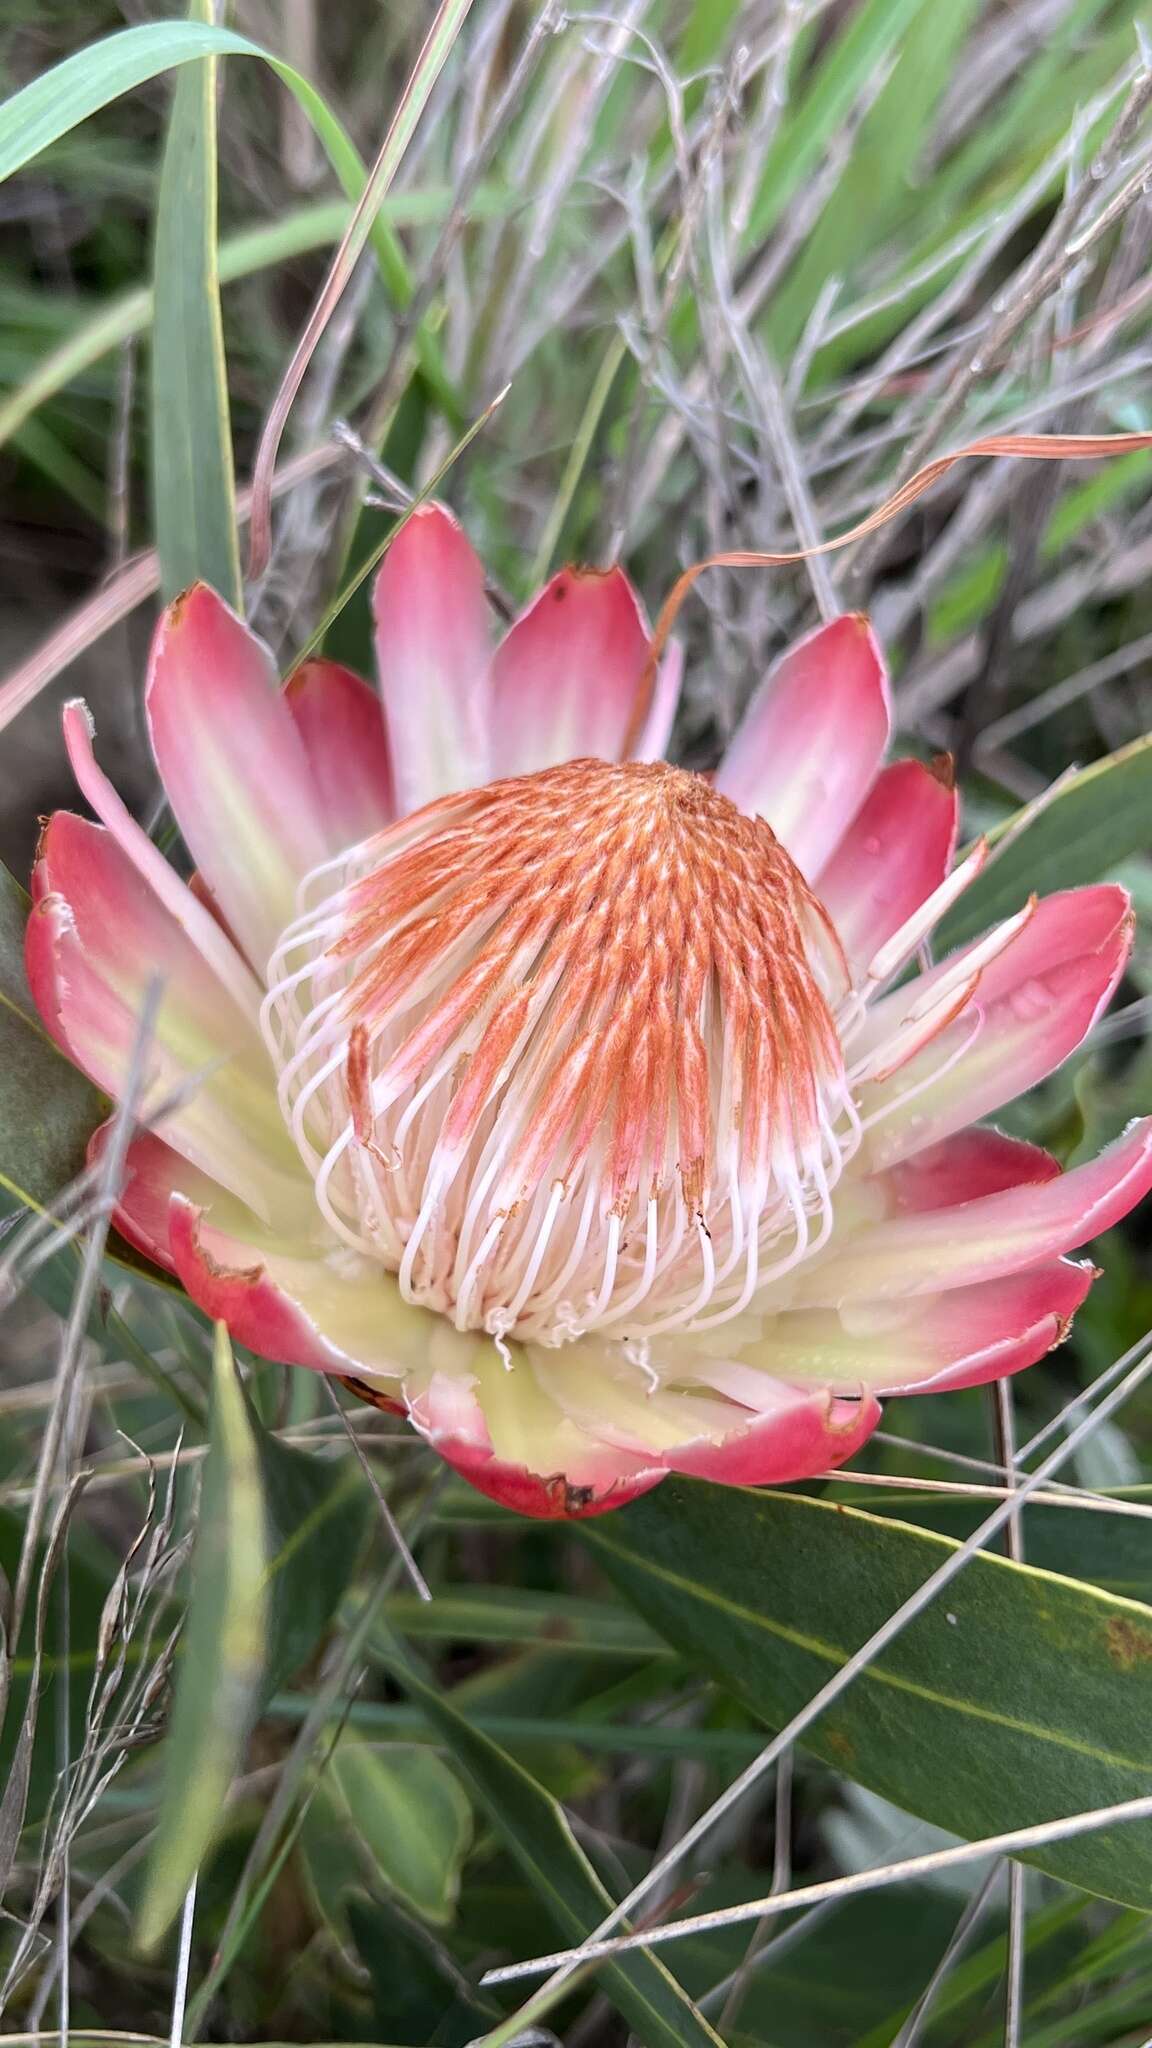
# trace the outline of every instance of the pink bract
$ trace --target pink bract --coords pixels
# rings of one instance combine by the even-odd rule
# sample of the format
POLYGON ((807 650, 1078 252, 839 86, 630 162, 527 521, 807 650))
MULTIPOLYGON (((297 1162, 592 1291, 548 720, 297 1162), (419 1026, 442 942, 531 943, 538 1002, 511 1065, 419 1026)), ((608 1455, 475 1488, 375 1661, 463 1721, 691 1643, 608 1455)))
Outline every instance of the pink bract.
POLYGON ((82 705, 64 714, 69 757, 100 825, 58 812, 40 842, 27 947, 30 982, 48 1029, 72 1059, 114 1097, 123 1089, 141 1002, 158 972, 164 987, 147 1076, 152 1100, 178 1104, 133 1143, 116 1222, 124 1235, 258 1355, 347 1377, 406 1412, 425 1439, 480 1490, 531 1516, 594 1514, 646 1491, 672 1470, 743 1484, 802 1480, 844 1462, 878 1423, 880 1395, 973 1385, 1026 1367, 1062 1340, 1095 1272, 1067 1256, 1121 1218, 1152 1185, 1152 1118, 1073 1172, 980 1121, 1053 1071, 1082 1042, 1115 990, 1132 942, 1128 897, 1111 884, 1050 896, 919 974, 908 973, 942 915, 984 863, 982 846, 954 867, 958 801, 948 779, 911 760, 884 765, 891 717, 883 658, 865 618, 842 616, 793 647, 760 686, 714 780, 665 765, 680 668, 667 655, 633 759, 623 758, 650 637, 644 609, 623 572, 561 571, 494 646, 481 564, 452 516, 432 506, 415 513, 389 550, 375 588, 380 693, 336 663, 311 660, 280 691, 267 651, 211 590, 195 586, 166 610, 155 635, 145 702, 157 767, 198 875, 190 887, 159 857, 99 769, 82 705))

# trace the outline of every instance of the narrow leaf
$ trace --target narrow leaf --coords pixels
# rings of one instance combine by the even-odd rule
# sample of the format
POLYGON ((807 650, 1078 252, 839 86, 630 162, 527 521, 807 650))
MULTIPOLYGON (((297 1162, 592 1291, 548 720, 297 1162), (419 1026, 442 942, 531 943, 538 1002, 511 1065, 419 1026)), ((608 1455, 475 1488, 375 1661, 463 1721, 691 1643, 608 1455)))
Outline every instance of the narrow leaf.
POLYGON ((628 1659, 667 1658, 666 1645, 626 1608, 607 1601, 517 1587, 474 1587, 462 1585, 438 1589, 433 1602, 420 1601, 414 1594, 395 1594, 387 1604, 388 1619, 405 1635, 434 1640, 464 1640, 494 1644, 525 1644, 540 1652, 584 1656, 590 1649, 598 1655, 628 1659))
POLYGON ((765 162, 760 187, 748 229, 749 241, 758 245, 779 220, 788 203, 820 162, 821 156, 860 96, 907 30, 924 0, 866 0, 847 14, 842 30, 823 56, 793 112, 782 124, 765 162))
MULTIPOLYGON (((0 399, 0 445, 12 437, 35 412, 129 339, 149 330, 153 316, 153 295, 149 285, 137 285, 98 305, 78 319, 49 354, 39 357, 24 380, 0 399)), ((256 223, 220 240, 218 247, 219 281, 224 285, 337 242, 348 224, 351 209, 344 200, 326 200, 304 205, 269 223, 256 223)), ((380 216, 391 228, 440 222, 453 201, 447 186, 435 186, 388 196, 380 216)), ((514 200, 495 185, 482 185, 467 210, 469 220, 499 218, 510 210, 514 200)))
POLYGON ((837 184, 818 225, 805 244, 784 287, 774 296, 767 327, 770 346, 780 362, 789 360, 819 294, 829 277, 857 276, 891 221, 894 212, 913 186, 919 154, 938 98, 954 68, 956 51, 966 33, 980 0, 953 0, 945 11, 924 0, 899 39, 897 59, 887 82, 862 125, 846 174, 837 184))
POLYGON ((372 1507, 371 1496, 362 1471, 351 1457, 332 1463, 277 1440, 249 1416, 255 1438, 266 1517, 268 1564, 267 1652, 262 1697, 266 1697, 295 1674, 314 1651, 332 1625, 353 1576, 360 1555, 372 1507))
POLYGON ((192 1595, 177 1692, 166 1744, 166 1768, 156 1842, 145 1883, 138 1923, 139 1941, 151 1949, 167 1929, 216 1835, 232 1780, 240 1764, 258 1696, 264 1661, 267 1603, 265 1535, 257 1446, 224 1325, 217 1325, 214 1359, 214 1406, 193 1566, 192 1595))
MULTIPOLYGON (((170 599, 194 580, 205 580, 236 608, 242 603, 234 478, 217 259, 216 57, 210 56, 182 71, 176 82, 159 187, 155 230, 151 421, 154 532, 159 553, 163 594, 170 599)), ((191 0, 191 19, 209 20, 209 0, 191 0)))
MULTIPOLYGON (((352 140, 321 94, 299 72, 252 41, 224 27, 208 23, 160 21, 120 30, 67 58, 0 105, 0 180, 6 178, 110 101, 172 67, 218 53, 254 57, 264 60, 293 94, 316 133, 348 198, 359 201, 365 186, 365 168, 352 140)), ((405 256, 390 224, 378 208, 370 224, 370 237, 386 287, 400 306, 408 305, 414 289, 405 256)), ((421 371, 448 417, 455 422, 463 417, 463 409, 447 375, 431 321, 426 317, 418 326, 415 338, 421 371)))
POLYGON ((0 105, 0 179, 6 179, 110 101, 144 83, 169 67, 215 51, 229 50, 261 56, 260 47, 226 29, 169 21, 158 21, 124 29, 79 50, 32 81, 0 105))
MULTIPOLYGON (((410 1661, 397 1658, 393 1672, 439 1733, 477 1801, 565 1935, 577 1941, 607 1917, 614 1903, 575 1839, 562 1807, 510 1754, 476 1728, 415 1671, 410 1661)), ((720 2039, 660 1959, 639 1952, 603 1966, 599 1974, 603 1986, 646 2048, 717 2048, 720 2039)))

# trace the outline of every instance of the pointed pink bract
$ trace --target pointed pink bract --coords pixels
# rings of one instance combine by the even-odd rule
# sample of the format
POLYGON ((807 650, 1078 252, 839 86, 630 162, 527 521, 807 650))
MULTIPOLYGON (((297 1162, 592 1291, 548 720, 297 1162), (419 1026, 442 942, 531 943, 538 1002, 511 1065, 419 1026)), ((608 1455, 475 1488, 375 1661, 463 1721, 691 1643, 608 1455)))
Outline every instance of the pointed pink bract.
POLYGON ((398 813, 403 816, 441 795, 485 782, 491 776, 489 687, 490 629, 482 566, 458 522, 441 505, 418 506, 387 549, 373 588, 377 659, 398 813))
POLYGON ((891 720, 886 665, 867 618, 852 613, 814 631, 785 654, 756 691, 715 777, 717 786, 743 809, 766 818, 808 880, 815 880, 847 831, 880 767, 887 744, 891 720))

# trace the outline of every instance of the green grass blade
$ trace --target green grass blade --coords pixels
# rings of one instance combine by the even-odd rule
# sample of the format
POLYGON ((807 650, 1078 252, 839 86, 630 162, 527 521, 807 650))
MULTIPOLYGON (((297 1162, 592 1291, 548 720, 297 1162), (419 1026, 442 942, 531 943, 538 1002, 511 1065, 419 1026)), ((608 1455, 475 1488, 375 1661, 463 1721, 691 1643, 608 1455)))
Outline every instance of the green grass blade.
MULTIPOLYGON (((730 1770, 752 1759, 763 1746, 762 1736, 743 1727, 696 1727, 659 1723, 603 1721, 571 1715, 498 1713, 477 1709, 468 1713, 471 1727, 515 1748, 563 1743, 588 1754, 654 1758, 693 1759, 730 1770)), ((417 1710, 390 1702, 355 1701, 346 1712, 349 1725, 377 1737, 403 1741, 429 1739, 417 1710)), ((275 1695, 265 1712, 273 1719, 298 1724, 306 1718, 311 1703, 307 1696, 287 1693, 275 1695)))
MULTIPOLYGON (((216 57, 208 57, 182 71, 176 83, 158 192, 154 262, 154 321, 151 386, 151 441, 154 533, 160 561, 162 593, 169 600, 192 582, 203 579, 238 610, 242 600, 233 461, 217 261, 216 57)), ((207 19, 207 0, 191 0, 190 19, 207 19)))
MULTIPOLYGON (((224 27, 193 21, 148 23, 121 30, 67 58, 0 105, 0 181, 9 176, 108 103, 168 69, 216 54, 255 57, 267 63, 294 95, 314 129, 347 196, 357 202, 365 187, 366 171, 355 145, 320 93, 299 72, 252 41, 224 27)), ((369 234, 385 283, 401 308, 411 301, 413 285, 404 254, 387 219, 377 211, 369 234)), ((450 418, 462 417, 460 402, 449 379, 430 324, 423 321, 416 336, 418 357, 424 376, 450 418)))
POLYGON ((194 1578, 183 1658, 166 1748, 165 1780, 156 1838, 139 1912, 138 1937, 143 1948, 153 1948, 170 1924, 215 1835, 230 1785, 242 1758, 264 1666, 267 1607, 265 1522, 257 1443, 224 1326, 218 1324, 214 1358, 214 1405, 194 1561, 194 1578))
MULTIPOLYGON (((76 322, 57 344, 0 403, 0 446, 10 439, 31 416, 123 343, 148 331, 153 317, 153 292, 148 284, 131 288, 76 322)), ((276 220, 246 227, 218 243, 218 278, 223 286, 337 242, 349 223, 350 205, 346 200, 326 200, 300 207, 276 220)), ((382 208, 388 227, 433 224, 443 218, 453 202, 448 187, 439 186, 388 196, 382 208)), ((468 215, 477 220, 501 217, 514 203, 512 196, 491 185, 479 188, 468 215)))
POLYGON ((925 0, 867 0, 853 11, 784 120, 769 151, 746 235, 750 246, 755 246, 776 226, 792 198, 815 169, 829 143, 876 72, 896 46, 925 0))
POLYGON ((785 361, 797 343, 818 295, 829 277, 849 275, 885 231, 915 172, 917 159, 957 50, 980 0, 956 0, 944 11, 928 0, 904 31, 893 72, 861 127, 847 170, 781 291, 774 296, 767 328, 769 346, 785 361))
POLYGON ((426 1603, 413 1594, 395 1594, 388 1604, 388 1620, 406 1635, 434 1641, 466 1639, 493 1644, 525 1646, 562 1655, 595 1651, 597 1655, 639 1659, 668 1656, 667 1647, 628 1608, 603 1600, 594 1600, 555 1592, 537 1593, 521 1587, 473 1587, 462 1585, 439 1589, 434 1601, 426 1603))
POLYGON ((90 468, 69 449, 44 421, 27 419, 13 437, 16 446, 27 461, 77 505, 97 525, 103 524, 106 508, 106 493, 101 480, 94 476, 90 468))

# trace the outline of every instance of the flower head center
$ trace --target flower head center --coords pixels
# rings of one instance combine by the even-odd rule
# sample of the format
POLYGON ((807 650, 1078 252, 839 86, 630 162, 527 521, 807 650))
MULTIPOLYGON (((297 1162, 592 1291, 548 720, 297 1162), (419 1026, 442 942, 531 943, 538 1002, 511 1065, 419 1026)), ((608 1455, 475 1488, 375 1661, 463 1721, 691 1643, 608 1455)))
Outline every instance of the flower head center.
POLYGON ((698 1329, 741 1313, 760 1286, 824 1237, 831 1222, 830 1189, 859 1138, 835 1019, 849 991, 841 952, 825 913, 775 835, 696 775, 666 765, 583 760, 443 798, 310 875, 270 966, 264 1028, 280 1073, 280 1100, 329 1222, 346 1242, 398 1272, 406 1296, 451 1315, 459 1325, 556 1344, 594 1328, 639 1341, 668 1328, 698 1329))

